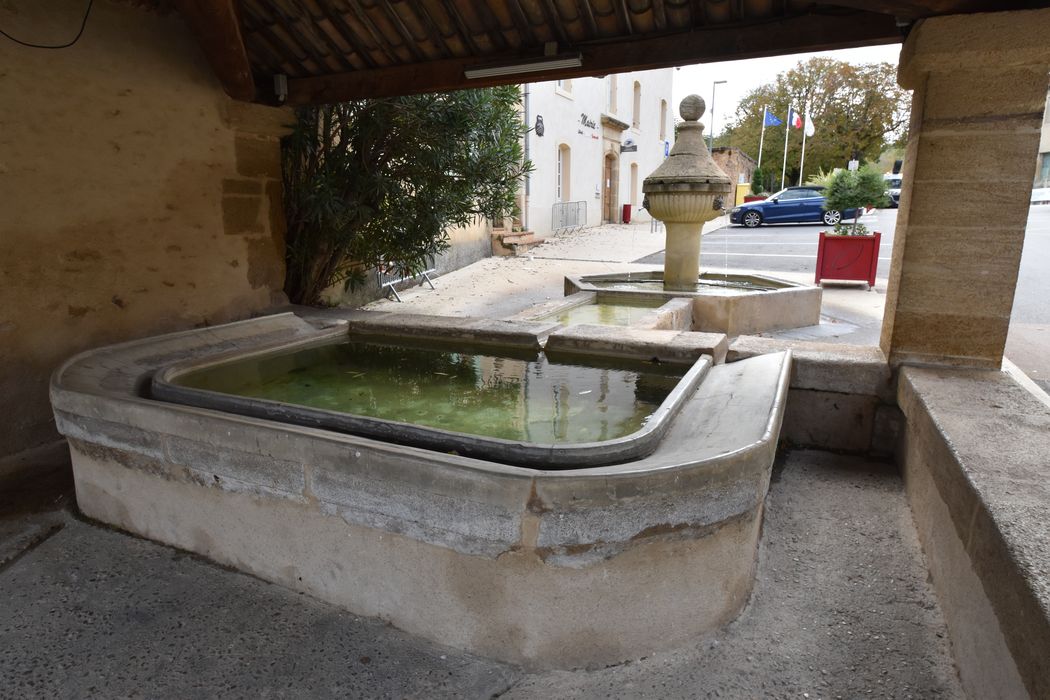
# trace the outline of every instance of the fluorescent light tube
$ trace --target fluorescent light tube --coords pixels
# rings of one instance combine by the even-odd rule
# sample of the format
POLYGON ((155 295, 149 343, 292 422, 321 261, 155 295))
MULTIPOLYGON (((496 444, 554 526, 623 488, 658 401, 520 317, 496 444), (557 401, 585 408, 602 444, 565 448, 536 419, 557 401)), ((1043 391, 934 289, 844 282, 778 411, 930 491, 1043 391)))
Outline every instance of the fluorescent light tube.
POLYGON ((479 66, 464 70, 464 76, 468 79, 477 79, 570 68, 577 68, 582 66, 582 57, 580 53, 568 55, 563 55, 546 58, 542 58, 532 61, 497 65, 479 66))

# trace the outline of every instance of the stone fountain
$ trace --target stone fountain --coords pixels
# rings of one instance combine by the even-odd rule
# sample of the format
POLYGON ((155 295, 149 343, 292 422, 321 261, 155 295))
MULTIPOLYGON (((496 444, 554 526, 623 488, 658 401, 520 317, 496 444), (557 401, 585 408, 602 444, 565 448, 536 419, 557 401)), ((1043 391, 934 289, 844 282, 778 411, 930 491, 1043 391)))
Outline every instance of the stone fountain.
POLYGON ((704 99, 696 95, 690 95, 681 102, 679 111, 684 123, 679 125, 677 139, 668 157, 643 183, 643 191, 648 201, 648 209, 652 216, 666 224, 666 246, 663 285, 665 290, 695 292, 699 276, 699 261, 702 226, 722 213, 725 202, 734 187, 728 177, 713 160, 703 138, 703 125, 698 121, 705 111, 704 99))
MULTIPOLYGON (((643 183, 649 212, 666 226, 665 260, 663 271, 621 273, 580 277, 568 276, 565 281, 566 307, 593 303, 608 306, 685 298, 692 300, 691 330, 721 332, 731 336, 819 324, 821 300, 821 288, 757 274, 732 274, 725 271, 699 273, 702 226, 720 215, 731 201, 734 185, 713 160, 703 138, 703 126, 699 121, 705 110, 704 99, 691 94, 680 103, 680 114, 684 122, 679 125, 677 139, 668 157, 643 183)), ((564 310, 552 309, 549 304, 536 312, 551 315, 564 310)))

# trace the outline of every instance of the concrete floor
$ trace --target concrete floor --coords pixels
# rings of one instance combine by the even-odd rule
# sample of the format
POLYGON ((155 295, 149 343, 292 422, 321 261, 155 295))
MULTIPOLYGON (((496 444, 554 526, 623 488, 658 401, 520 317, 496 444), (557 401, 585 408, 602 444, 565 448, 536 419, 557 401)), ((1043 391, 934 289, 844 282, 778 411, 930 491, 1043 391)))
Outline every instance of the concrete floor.
POLYGON ((891 465, 817 452, 788 453, 777 464, 767 506, 754 594, 742 617, 720 633, 678 649, 610 668, 535 674, 416 639, 373 620, 359 618, 316 600, 217 566, 183 552, 92 525, 68 513, 21 516, 0 531, 44 517, 57 517, 60 525, 0 568, 0 679, 0 698, 166 697, 557 698, 961 697, 940 612, 926 579, 926 571, 899 477, 891 465))

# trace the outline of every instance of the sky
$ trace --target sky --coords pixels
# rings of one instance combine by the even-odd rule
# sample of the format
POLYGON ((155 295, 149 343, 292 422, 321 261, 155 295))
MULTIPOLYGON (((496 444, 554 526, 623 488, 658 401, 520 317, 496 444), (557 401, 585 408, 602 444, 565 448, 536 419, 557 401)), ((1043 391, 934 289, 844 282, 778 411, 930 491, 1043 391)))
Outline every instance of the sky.
MULTIPOLYGON (((714 134, 721 133, 728 119, 735 115, 738 104, 748 92, 774 80, 777 74, 788 70, 801 61, 805 61, 812 57, 823 56, 853 63, 887 62, 897 65, 901 44, 887 45, 811 53, 794 54, 765 58, 730 61, 685 66, 675 71, 673 86, 674 113, 677 119, 677 106, 683 98, 690 94, 698 94, 707 102, 708 110, 701 120, 706 126, 705 133, 709 133, 712 122, 711 106, 713 80, 727 80, 726 84, 717 85, 714 101, 714 134)), ((782 120, 787 115, 778 115, 782 120)))

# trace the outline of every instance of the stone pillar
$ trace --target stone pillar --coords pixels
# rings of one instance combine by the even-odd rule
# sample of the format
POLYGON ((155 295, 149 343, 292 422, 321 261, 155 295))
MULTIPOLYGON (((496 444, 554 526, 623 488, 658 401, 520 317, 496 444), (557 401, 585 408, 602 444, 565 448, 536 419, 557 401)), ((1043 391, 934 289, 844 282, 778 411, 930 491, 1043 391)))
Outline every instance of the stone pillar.
POLYGON ((1020 262, 1050 63, 1050 9, 936 17, 918 23, 905 42, 900 59, 899 83, 913 92, 912 112, 881 343, 891 361, 996 368, 1001 365, 1020 262))

